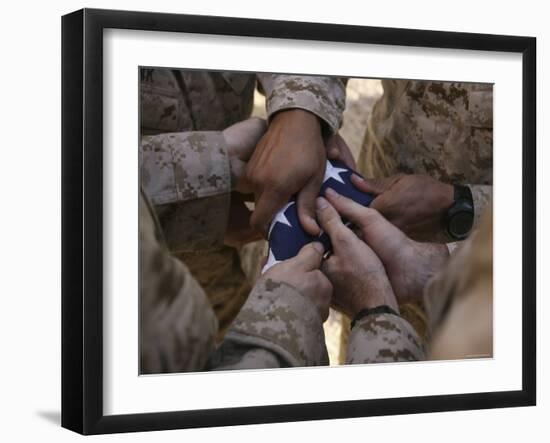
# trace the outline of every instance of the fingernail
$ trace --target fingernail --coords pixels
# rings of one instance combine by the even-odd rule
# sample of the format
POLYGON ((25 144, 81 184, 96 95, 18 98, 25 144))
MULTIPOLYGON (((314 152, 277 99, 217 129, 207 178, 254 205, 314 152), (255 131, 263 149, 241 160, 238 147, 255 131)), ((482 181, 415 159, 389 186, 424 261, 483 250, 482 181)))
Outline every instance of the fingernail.
POLYGON ((353 175, 353 179, 354 178, 358 181, 362 181, 360 182, 364 181, 364 178, 354 173, 353 175))
POLYGON ((323 254, 324 252, 324 246, 319 242, 313 242, 312 245, 313 247, 318 253, 323 254))
POLYGON ((318 197, 316 200, 316 206, 318 210, 322 210, 326 208, 328 206, 328 202, 322 197, 318 197))
POLYGON ((331 197, 337 197, 338 195, 336 191, 335 191, 331 188, 327 188, 325 192, 326 194, 327 195, 331 197))

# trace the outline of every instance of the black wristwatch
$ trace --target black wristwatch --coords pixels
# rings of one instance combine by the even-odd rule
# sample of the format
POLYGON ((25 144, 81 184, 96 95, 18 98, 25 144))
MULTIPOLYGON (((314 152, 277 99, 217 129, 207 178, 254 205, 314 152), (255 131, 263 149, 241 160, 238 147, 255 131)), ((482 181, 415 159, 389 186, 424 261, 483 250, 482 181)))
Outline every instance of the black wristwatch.
POLYGON ((456 240, 462 240, 466 238, 472 228, 474 219, 474 208, 472 195, 469 187, 460 185, 454 185, 454 201, 450 208, 447 211, 445 218, 445 227, 450 237, 456 240))

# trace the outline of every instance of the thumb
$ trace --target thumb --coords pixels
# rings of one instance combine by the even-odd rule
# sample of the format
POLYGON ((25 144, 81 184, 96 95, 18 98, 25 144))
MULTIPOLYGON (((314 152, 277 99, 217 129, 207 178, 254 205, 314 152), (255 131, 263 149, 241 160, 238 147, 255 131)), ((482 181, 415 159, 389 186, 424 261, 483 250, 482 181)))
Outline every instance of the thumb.
POLYGON ((299 252, 298 255, 291 259, 292 265, 298 268, 307 272, 317 269, 320 267, 323 257, 324 252, 324 248, 322 244, 318 242, 314 242, 304 246, 299 252))

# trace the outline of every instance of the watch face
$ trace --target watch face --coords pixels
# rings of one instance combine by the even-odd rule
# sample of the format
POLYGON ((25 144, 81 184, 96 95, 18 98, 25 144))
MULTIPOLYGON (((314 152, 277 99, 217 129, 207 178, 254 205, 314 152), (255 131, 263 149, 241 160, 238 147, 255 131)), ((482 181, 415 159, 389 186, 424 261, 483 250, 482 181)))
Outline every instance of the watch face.
POLYGON ((461 211, 454 214, 450 220, 449 226, 448 228, 451 235, 456 238, 461 239, 465 237, 469 232, 472 227, 473 221, 473 216, 472 212, 468 211, 461 211))

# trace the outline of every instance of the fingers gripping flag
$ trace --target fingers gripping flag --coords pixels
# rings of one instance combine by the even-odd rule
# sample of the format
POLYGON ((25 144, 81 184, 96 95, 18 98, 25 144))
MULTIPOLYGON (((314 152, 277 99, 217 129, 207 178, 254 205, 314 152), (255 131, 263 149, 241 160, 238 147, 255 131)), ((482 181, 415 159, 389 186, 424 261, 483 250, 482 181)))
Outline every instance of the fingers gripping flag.
MULTIPOLYGON (((278 262, 291 258, 297 255, 301 248, 310 242, 319 241, 324 245, 326 252, 331 250, 330 238, 323 232, 318 236, 308 235, 299 222, 295 197, 281 209, 272 220, 268 233, 268 259, 262 270, 262 274, 278 262)), ((323 183, 320 190, 320 196, 324 196, 327 188, 331 188, 341 195, 345 196, 364 206, 368 206, 374 198, 371 194, 365 193, 357 189, 351 182, 351 175, 355 172, 339 161, 327 161, 323 183)))

